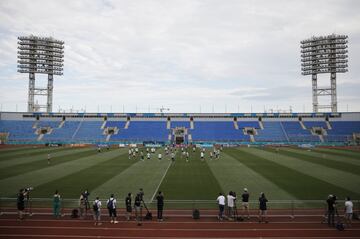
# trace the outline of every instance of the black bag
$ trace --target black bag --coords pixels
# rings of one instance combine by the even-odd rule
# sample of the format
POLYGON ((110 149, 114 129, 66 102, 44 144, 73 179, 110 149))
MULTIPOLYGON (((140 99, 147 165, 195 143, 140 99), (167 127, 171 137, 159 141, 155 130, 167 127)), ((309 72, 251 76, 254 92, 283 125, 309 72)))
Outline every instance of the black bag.
POLYGON ((152 220, 152 213, 148 211, 146 214, 145 219, 146 220, 152 220))
POLYGON ((198 209, 194 209, 193 212, 193 219, 200 219, 200 213, 198 209))
POLYGON ((338 223, 337 222, 335 226, 336 228, 336 229, 340 231, 344 231, 345 227, 343 223, 339 222, 338 223))
POLYGON ((98 209, 98 203, 95 202, 93 205, 93 209, 94 211, 98 211, 99 207, 98 209))
POLYGON ((73 209, 71 214, 71 218, 78 218, 79 217, 79 213, 78 209, 73 209))
POLYGON ((113 209, 113 200, 110 200, 110 198, 107 204, 107 208, 110 210, 113 209))

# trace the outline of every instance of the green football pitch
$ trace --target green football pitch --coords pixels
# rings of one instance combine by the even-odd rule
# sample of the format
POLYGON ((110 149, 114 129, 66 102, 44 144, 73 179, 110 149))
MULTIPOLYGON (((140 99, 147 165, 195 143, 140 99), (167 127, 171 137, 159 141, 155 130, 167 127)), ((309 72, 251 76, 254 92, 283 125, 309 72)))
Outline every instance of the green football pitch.
POLYGON ((45 148, 21 147, 0 149, 0 197, 7 197, 14 198, 20 188, 35 187, 31 194, 33 198, 51 198, 55 190, 58 189, 63 198, 78 199, 81 192, 87 188, 90 192, 90 198, 97 196, 106 199, 113 193, 118 198, 123 200, 129 191, 134 194, 142 187, 145 193, 144 198, 146 202, 152 202, 157 191, 161 190, 164 194, 166 200, 215 200, 220 192, 227 193, 231 190, 241 194, 244 187, 248 188, 252 200, 256 200, 260 192, 264 192, 269 200, 325 200, 328 194, 336 194, 340 200, 348 196, 354 199, 360 199, 360 151, 353 150, 317 148, 311 150, 296 148, 245 148, 224 148, 220 155, 219 160, 209 159, 210 148, 206 150, 204 162, 200 160, 200 150, 190 151, 190 159, 188 163, 182 156, 181 149, 177 149, 175 162, 171 161, 169 156, 165 156, 163 149, 157 149, 150 160, 141 161, 139 155, 134 159, 128 159, 128 148, 113 148, 109 150, 104 149, 99 153, 96 148, 91 147, 83 148, 45 148), (160 151, 164 156, 160 162, 156 156, 160 151), (51 164, 47 162, 47 154, 51 154, 51 164))

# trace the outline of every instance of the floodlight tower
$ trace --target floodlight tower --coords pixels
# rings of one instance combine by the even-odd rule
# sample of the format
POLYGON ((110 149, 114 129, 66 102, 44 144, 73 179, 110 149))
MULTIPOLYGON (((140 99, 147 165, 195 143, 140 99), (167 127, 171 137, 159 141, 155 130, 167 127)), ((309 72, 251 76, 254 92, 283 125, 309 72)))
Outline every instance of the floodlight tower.
POLYGON ((337 112, 336 78, 336 73, 344 73, 348 71, 347 66, 348 59, 347 40, 348 36, 344 35, 337 35, 334 34, 326 36, 314 37, 301 41, 301 65, 302 75, 312 75, 312 87, 313 107, 313 111, 317 112, 321 109, 331 109, 331 112, 337 112), (330 87, 321 88, 317 86, 317 75, 322 73, 330 73, 330 87), (331 96, 331 105, 319 105, 318 100, 318 96, 331 96))
POLYGON ((35 112, 45 108, 47 113, 52 111, 53 91, 53 75, 63 75, 64 42, 50 37, 39 37, 31 35, 29 36, 22 36, 18 37, 18 67, 18 72, 23 73, 29 73, 28 107, 28 112, 35 112), (35 87, 35 73, 48 74, 48 81, 47 88, 41 88, 35 87), (35 96, 47 96, 47 101, 46 105, 35 105, 35 96))

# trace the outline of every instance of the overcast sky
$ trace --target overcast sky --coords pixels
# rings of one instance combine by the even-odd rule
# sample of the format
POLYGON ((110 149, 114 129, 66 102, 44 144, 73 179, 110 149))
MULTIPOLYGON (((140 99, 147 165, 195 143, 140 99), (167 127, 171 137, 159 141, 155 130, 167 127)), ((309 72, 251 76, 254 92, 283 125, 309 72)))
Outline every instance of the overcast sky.
MULTIPOLYGON (((89 112, 158 112, 160 107, 170 108, 170 112, 262 112, 272 110, 288 110, 291 106, 294 112, 312 111, 311 76, 302 76, 300 64, 300 41, 314 35, 345 34, 349 36, 349 73, 338 74, 338 111, 360 111, 360 1, 303 1, 282 1, 198 0, 125 1, 99 0, 64 0, 60 1, 42 0, 0 0, 0 103, 2 111, 27 111, 28 75, 17 73, 17 36, 24 35, 50 36, 65 41, 65 63, 63 76, 55 76, 53 111, 74 109, 89 112)), ((320 76, 320 86, 330 85, 329 75, 320 76)), ((37 86, 46 86, 45 76, 38 76, 37 86)))

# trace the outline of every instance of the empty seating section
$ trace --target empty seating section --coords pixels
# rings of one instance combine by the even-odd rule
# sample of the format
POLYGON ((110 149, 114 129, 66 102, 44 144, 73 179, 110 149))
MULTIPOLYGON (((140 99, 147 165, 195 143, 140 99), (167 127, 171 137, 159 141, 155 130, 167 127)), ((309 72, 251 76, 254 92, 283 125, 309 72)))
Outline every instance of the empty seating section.
POLYGON ((54 128, 58 128, 61 122, 62 121, 43 121, 39 120, 41 121, 37 121, 36 126, 38 128, 49 127, 54 128))
POLYGON ((168 140, 168 136, 170 132, 166 127, 166 121, 131 121, 128 129, 122 129, 116 134, 110 137, 112 141, 139 141, 137 142, 146 141, 161 141, 163 142, 168 140))
MULTIPOLYGON (((205 141, 232 142, 250 142, 250 135, 244 135, 243 128, 247 127, 256 128, 257 133, 254 137, 256 142, 320 142, 320 137, 311 133, 310 129, 313 127, 321 127, 325 129, 327 134, 323 135, 324 142, 345 142, 353 139, 353 133, 360 133, 360 121, 330 121, 332 129, 328 129, 325 120, 309 121, 303 120, 306 129, 303 129, 299 121, 295 120, 279 120, 263 121, 264 128, 261 130, 258 121, 238 121, 239 130, 235 129, 233 121, 209 121, 204 120, 194 121, 195 128, 190 130, 190 121, 171 121, 171 130, 167 128, 167 121, 153 121, 145 119, 141 121, 131 121, 128 130, 124 128, 126 124, 126 120, 113 120, 107 121, 105 127, 117 127, 119 131, 110 137, 110 141, 117 142, 137 142, 150 141, 167 142, 171 133, 173 128, 180 127, 186 127, 194 142, 205 141)), ((60 142, 64 143, 69 142, 102 142, 106 141, 107 135, 103 135, 104 129, 100 129, 105 121, 99 120, 97 121, 89 119, 76 119, 66 120, 61 128, 59 128, 61 120, 15 120, 0 120, 0 133, 9 133, 8 142, 20 141, 18 142, 37 142, 38 136, 36 133, 36 129, 44 127, 52 127, 51 134, 45 134, 40 142, 60 142), (36 128, 32 127, 36 124, 36 128)))
POLYGON ((331 130, 327 130, 327 136, 324 137, 325 141, 330 142, 340 142, 350 140, 352 137, 353 133, 360 133, 360 122, 356 121, 334 121, 329 123, 333 126, 331 130))
POLYGON ((33 128, 34 121, 14 120, 1 120, 0 123, 0 132, 5 132, 10 133, 8 139, 10 141, 24 141, 35 140, 39 136, 35 134, 36 129, 33 128))
POLYGON ((263 122, 264 129, 257 129, 257 133, 259 133, 253 137, 255 137, 255 141, 272 142, 283 142, 287 141, 287 139, 283 130, 280 122, 263 122))
POLYGON ((182 127, 186 128, 190 128, 190 121, 171 121, 171 128, 182 127))
POLYGON ((117 127, 119 129, 123 129, 125 127, 126 121, 107 121, 105 127, 117 127))
POLYGON ((259 121, 239 121, 237 122, 239 129, 241 129, 247 127, 256 128, 256 129, 260 128, 260 126, 258 122, 259 121))
POLYGON ((193 141, 250 141, 250 135, 244 135, 243 130, 235 130, 233 121, 222 122, 220 121, 194 121, 195 126, 194 129, 190 130, 190 133, 192 136, 193 141))
POLYGON ((284 130, 285 130, 290 142, 319 142, 320 140, 318 136, 314 135, 312 135, 310 131, 302 128, 299 121, 285 121, 280 123, 283 125, 284 130))
POLYGON ((323 127, 321 128, 327 129, 327 126, 325 121, 303 121, 303 123, 307 129, 310 129, 314 127, 323 127))
POLYGON ((106 137, 107 136, 103 135, 103 129, 101 129, 101 127, 103 123, 103 121, 83 121, 81 124, 79 129, 74 136, 73 140, 89 141, 100 140, 105 140, 106 137))
POLYGON ((55 141, 59 142, 70 141, 72 140, 72 137, 77 129, 81 121, 65 121, 64 126, 63 124, 62 128, 54 128, 51 134, 45 134, 43 138, 43 141, 47 142, 51 142, 55 141))

